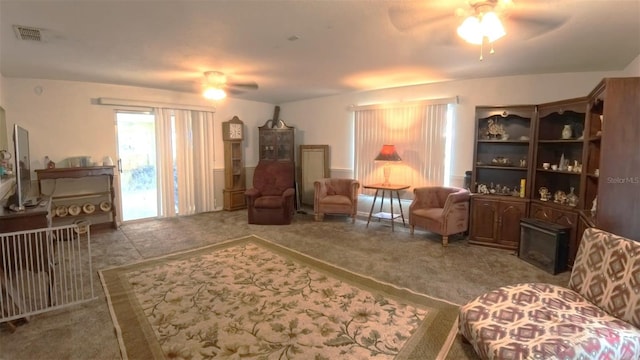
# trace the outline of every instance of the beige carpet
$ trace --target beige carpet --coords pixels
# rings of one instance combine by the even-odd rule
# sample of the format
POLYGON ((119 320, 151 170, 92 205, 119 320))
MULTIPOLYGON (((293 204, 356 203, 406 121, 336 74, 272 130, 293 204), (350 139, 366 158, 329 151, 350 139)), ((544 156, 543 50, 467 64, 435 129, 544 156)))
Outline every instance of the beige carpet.
POLYGON ((432 359, 445 358, 456 335, 457 305, 359 275, 255 236, 246 237, 101 271, 101 278, 120 345, 123 358, 175 358, 196 359, 219 358, 295 359, 432 359))

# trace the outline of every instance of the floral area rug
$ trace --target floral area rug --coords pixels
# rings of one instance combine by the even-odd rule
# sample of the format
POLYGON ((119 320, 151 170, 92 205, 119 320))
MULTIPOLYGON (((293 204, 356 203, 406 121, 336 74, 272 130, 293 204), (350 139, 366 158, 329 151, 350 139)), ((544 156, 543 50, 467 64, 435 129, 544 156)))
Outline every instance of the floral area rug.
POLYGON ((243 238, 125 266, 99 271, 124 358, 139 359, 389 359, 436 359, 445 357, 455 336, 458 306, 347 271, 254 236, 243 238))

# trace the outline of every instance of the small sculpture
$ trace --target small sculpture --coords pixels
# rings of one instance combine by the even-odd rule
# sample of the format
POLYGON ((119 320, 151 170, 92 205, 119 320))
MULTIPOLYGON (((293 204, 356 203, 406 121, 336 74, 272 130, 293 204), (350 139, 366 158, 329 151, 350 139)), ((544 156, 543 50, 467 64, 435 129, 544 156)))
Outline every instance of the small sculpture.
POLYGON ((490 119, 488 120, 487 131, 488 137, 491 139, 500 139, 506 135, 506 132, 502 124, 499 124, 497 120, 490 119))
POLYGON ((555 192, 554 197, 554 202, 557 203, 562 204, 566 204, 567 198, 566 192, 559 190, 555 192))
POLYGON ((540 200, 543 201, 548 201, 549 199, 549 195, 550 195, 548 190, 546 187, 542 187, 539 189, 540 197, 541 195, 540 200))

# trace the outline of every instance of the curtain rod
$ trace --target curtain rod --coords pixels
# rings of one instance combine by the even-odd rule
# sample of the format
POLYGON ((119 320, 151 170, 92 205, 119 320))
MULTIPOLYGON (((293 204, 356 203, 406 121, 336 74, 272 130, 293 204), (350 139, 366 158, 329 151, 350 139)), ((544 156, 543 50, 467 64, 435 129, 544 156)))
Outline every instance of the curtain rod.
POLYGON ((403 101, 390 103, 383 103, 363 105, 349 105, 347 110, 353 111, 357 111, 379 109, 384 109, 407 106, 416 105, 431 105, 454 104, 459 104, 459 96, 454 97, 434 99, 428 99, 407 101, 403 101))
POLYGON ((197 111, 214 112, 217 110, 213 105, 212 107, 198 105, 178 104, 158 102, 153 101, 135 100, 126 99, 108 98, 101 97, 96 100, 99 105, 120 106, 132 107, 153 108, 161 108, 192 111, 193 110, 197 111))

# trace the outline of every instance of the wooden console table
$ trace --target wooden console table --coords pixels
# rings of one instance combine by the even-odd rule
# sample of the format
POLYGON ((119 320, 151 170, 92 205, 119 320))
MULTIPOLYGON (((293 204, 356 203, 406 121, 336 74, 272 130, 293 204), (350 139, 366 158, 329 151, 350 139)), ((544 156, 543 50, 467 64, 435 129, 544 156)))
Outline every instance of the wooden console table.
POLYGON ((51 226, 50 205, 51 207, 50 201, 43 202, 43 206, 28 207, 23 211, 18 211, 16 212, 0 206, 0 233, 5 233, 28 230, 43 228, 47 228, 51 226))
POLYGON ((406 226, 405 220, 399 195, 399 191, 407 189, 411 186, 409 185, 397 185, 391 184, 387 185, 380 183, 381 184, 365 185, 364 189, 374 189, 376 190, 368 218, 367 224, 367 228, 372 217, 375 217, 379 219, 391 220, 392 233, 394 230, 394 219, 402 216, 403 226, 406 226), (384 212, 382 210, 384 202, 385 191, 389 191, 390 205, 390 213, 384 212), (379 213, 373 214, 373 210, 380 190, 382 193, 379 213), (393 199, 393 194, 395 191, 400 210, 400 214, 394 214, 393 199))
MULTIPOLYGON (((42 194, 42 181, 47 180, 70 179, 79 179, 91 177, 106 177, 108 180, 108 186, 104 191, 94 192, 83 192, 79 191, 74 193, 56 194, 49 194, 52 202, 61 201, 69 202, 75 199, 79 200, 83 199, 86 201, 85 205, 91 205, 96 209, 94 213, 79 213, 78 217, 90 216, 99 214, 103 214, 107 212, 111 214, 111 221, 109 222, 113 228, 118 228, 115 199, 114 176, 114 170, 115 166, 94 166, 92 167, 76 167, 64 168, 44 169, 34 170, 37 173, 40 193, 42 194), (105 202, 93 203, 105 198, 109 199, 109 207, 106 211, 99 206, 105 202)), ((52 204, 52 210, 55 216, 56 206, 52 204)), ((67 215, 65 213, 65 217, 74 217, 71 214, 67 215)), ((103 224, 109 223, 99 223, 98 225, 103 224)))

